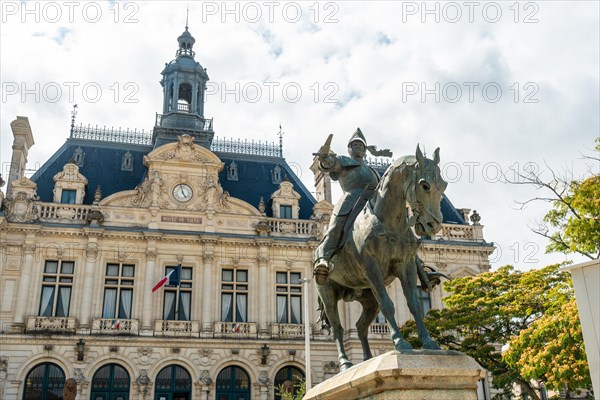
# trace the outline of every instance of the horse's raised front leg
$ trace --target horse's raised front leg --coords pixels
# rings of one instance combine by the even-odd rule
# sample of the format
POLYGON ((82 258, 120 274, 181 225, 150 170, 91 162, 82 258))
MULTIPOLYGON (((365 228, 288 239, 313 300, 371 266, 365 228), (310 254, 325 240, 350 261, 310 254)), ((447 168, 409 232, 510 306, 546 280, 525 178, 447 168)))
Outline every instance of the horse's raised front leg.
POLYGON ((363 359, 366 360, 372 358, 372 355, 368 341, 368 330, 370 325, 373 321, 379 311, 379 305, 371 290, 365 289, 363 292, 362 296, 357 299, 361 304, 363 309, 360 317, 356 324, 358 336, 363 349, 363 359))
POLYGON ((380 267, 374 258, 370 257, 365 257, 365 272, 371 286, 372 292, 380 306, 382 312, 386 320, 391 332, 391 338, 394 344, 395 349, 399 351, 412 349, 412 347, 404 338, 400 331, 395 318, 395 308, 386 290, 380 267))
POLYGON ((332 329, 333 335, 338 351, 338 357, 340 365, 340 371, 344 371, 352 367, 352 363, 349 360, 344 348, 343 339, 343 335, 344 331, 340 322, 337 304, 338 303, 338 299, 336 295, 335 290, 329 282, 328 282, 323 285, 318 285, 317 287, 319 295, 321 298, 327 318, 332 329))
POLYGON ((400 279, 405 297, 410 311, 414 318, 417 327, 418 335, 423 344, 423 349, 432 349, 439 350, 440 348, 437 342, 432 339, 423 321, 423 317, 417 295, 417 267, 415 263, 411 262, 406 267, 401 269, 400 274, 400 279))

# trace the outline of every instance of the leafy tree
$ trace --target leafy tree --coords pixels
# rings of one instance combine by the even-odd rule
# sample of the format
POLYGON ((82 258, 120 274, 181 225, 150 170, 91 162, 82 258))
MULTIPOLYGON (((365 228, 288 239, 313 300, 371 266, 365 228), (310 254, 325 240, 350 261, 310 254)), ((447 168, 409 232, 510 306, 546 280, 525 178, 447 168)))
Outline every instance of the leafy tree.
MULTIPOLYGON (((596 156, 583 156, 595 162, 595 166, 590 169, 591 176, 586 179, 579 180, 575 179, 571 180, 560 176, 550 167, 547 168, 552 175, 552 180, 543 180, 540 173, 530 171, 524 174, 519 174, 519 181, 509 181, 510 183, 532 185, 538 189, 542 189, 551 196, 535 197, 524 202, 518 202, 523 209, 527 204, 537 201, 544 201, 552 204, 552 208, 545 216, 542 223, 533 228, 534 232, 548 239, 549 243, 546 252, 578 253, 592 259, 600 259, 600 158, 596 156)), ((596 141, 595 151, 600 152, 600 136, 596 141)))
POLYGON ((281 396, 281 400, 302 400, 306 392, 306 380, 302 379, 295 384, 293 390, 283 384, 280 385, 275 388, 277 395, 281 396))
POLYGON ((590 374, 586 356, 576 302, 574 298, 563 305, 559 312, 543 315, 510 341, 509 346, 503 357, 508 365, 519 370, 524 379, 543 381, 549 389, 560 390, 566 385, 568 390, 572 391, 591 386, 590 374))
MULTIPOLYGON (((433 337, 446 348, 463 352, 474 358, 478 363, 491 372, 493 386, 507 395, 512 392, 513 384, 517 384, 534 399, 539 399, 538 390, 531 380, 542 380, 551 388, 561 388, 562 382, 569 381, 569 387, 589 385, 590 379, 585 354, 582 350, 581 329, 576 318, 576 323, 564 316, 562 320, 566 334, 558 335, 560 326, 550 327, 558 323, 555 319, 548 320, 546 333, 559 341, 562 347, 547 352, 547 358, 557 354, 556 362, 546 365, 547 369, 527 370, 522 367, 529 361, 534 365, 538 361, 520 356, 526 349, 531 354, 544 354, 540 349, 547 349, 548 345, 536 330, 551 316, 560 316, 566 305, 571 304, 574 296, 569 273, 559 271, 559 265, 553 265, 537 270, 519 271, 510 266, 501 267, 497 271, 484 273, 474 277, 459 278, 445 283, 445 289, 452 294, 444 298, 447 308, 442 310, 431 310, 424 319, 433 337), (578 372, 572 375, 564 372, 565 367, 569 368, 575 360, 578 366, 578 372), (510 343, 511 353, 502 354, 501 346, 510 343), (529 341, 520 337, 529 333, 529 341), (559 376, 556 371, 562 371, 559 376)), ((414 322, 407 322, 402 329, 415 345, 419 346, 414 322)), ((572 314, 577 309, 569 308, 572 314)))

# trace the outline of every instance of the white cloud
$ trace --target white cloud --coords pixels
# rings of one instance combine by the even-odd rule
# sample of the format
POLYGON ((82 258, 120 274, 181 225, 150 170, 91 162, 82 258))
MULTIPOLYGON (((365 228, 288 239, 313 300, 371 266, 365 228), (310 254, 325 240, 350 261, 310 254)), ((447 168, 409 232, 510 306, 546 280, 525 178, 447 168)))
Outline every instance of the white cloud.
POLYGON ((440 23, 436 23, 432 14, 425 15, 426 23, 421 22, 422 2, 374 2, 278 3, 270 23, 265 3, 226 3, 230 10, 238 4, 239 14, 223 14, 223 2, 96 2, 103 10, 98 22, 91 22, 95 8, 76 7, 70 23, 66 6, 61 1, 63 16, 57 23, 49 22, 42 2, 27 2, 30 11, 38 4, 40 21, 35 23, 36 14, 23 14, 23 3, 4 1, 0 45, 2 91, 0 156, 5 177, 12 141, 9 123, 18 115, 29 116, 36 143, 30 154, 30 169, 49 158, 68 137, 71 106, 65 82, 78 82, 73 101, 80 105, 77 122, 151 130, 155 113, 161 111, 162 91, 159 82, 164 64, 174 58, 178 36, 183 31, 186 5, 190 7, 189 29, 196 39, 196 56, 218 88, 261 87, 262 97, 256 104, 230 94, 221 100, 221 92, 208 98, 206 116, 213 117, 217 136, 277 140, 279 122, 285 130, 284 149, 287 159, 302 165, 303 182, 311 188, 310 157, 329 133, 334 133, 334 149, 343 154, 349 135, 360 125, 370 142, 394 150, 397 155, 412 153, 418 142, 430 153, 441 146, 442 164, 454 162, 461 166, 462 177, 449 185, 447 192, 455 206, 477 209, 482 216, 487 240, 498 243, 503 253, 496 265, 513 262, 524 269, 563 259, 561 255, 543 255, 544 242, 530 232, 526 225, 542 217, 548 207, 539 204, 524 211, 513 211, 513 201, 533 197, 533 189, 496 183, 493 175, 498 167, 506 172, 530 162, 540 165, 571 166, 578 175, 586 169, 579 153, 591 148, 599 131, 599 6, 597 2, 521 2, 516 24, 514 2, 498 2, 503 14, 495 24, 485 20, 494 17, 492 2, 483 2, 474 10, 472 23, 468 21, 468 8, 460 2, 462 17, 459 23, 446 21, 454 16, 446 3, 427 2, 427 7, 440 9, 440 23), (494 104, 484 99, 481 88, 488 83, 502 88, 502 98, 494 104), (300 87, 303 93, 296 104, 285 100, 284 85, 300 87), (431 90, 439 81, 442 98, 437 103, 431 93, 421 102, 421 84, 431 90), (539 247, 534 264, 523 263, 530 242, 539 247), (263 19, 252 24, 253 4, 259 4, 263 19), (40 101, 29 93, 22 102, 22 89, 34 90, 39 83, 40 101), (403 98, 403 90, 416 83, 420 93, 403 98), (463 93, 456 104, 447 100, 458 85, 463 93), (290 22, 297 3, 303 11, 299 22, 290 22), (63 89, 60 100, 51 102, 55 85, 63 89), (272 103, 265 82, 276 82, 272 103), (467 82, 478 82, 470 103, 467 82), (94 87, 100 87, 103 95, 93 103, 94 87), (415 5, 420 8, 416 15, 402 13, 415 5), (206 14, 210 7, 220 8, 216 14, 206 14), (538 23, 524 23, 524 18, 537 19, 538 23), (466 163, 474 166, 471 180, 466 163), (81 88, 88 84, 87 101, 81 88), (524 103, 527 95, 538 103, 524 103), (324 102, 328 96, 338 104, 324 102), (514 100, 518 82, 519 100, 514 100))

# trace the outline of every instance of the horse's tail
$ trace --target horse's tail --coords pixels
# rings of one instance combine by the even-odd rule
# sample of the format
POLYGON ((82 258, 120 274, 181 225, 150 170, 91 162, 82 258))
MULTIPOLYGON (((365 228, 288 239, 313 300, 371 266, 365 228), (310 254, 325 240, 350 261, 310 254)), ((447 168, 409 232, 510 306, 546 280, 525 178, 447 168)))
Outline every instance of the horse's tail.
POLYGON ((319 318, 317 321, 317 323, 321 322, 321 329, 323 330, 327 330, 328 334, 331 334, 331 328, 330 323, 325 312, 325 309, 324 304, 320 296, 318 296, 318 306, 317 310, 319 313, 319 318))

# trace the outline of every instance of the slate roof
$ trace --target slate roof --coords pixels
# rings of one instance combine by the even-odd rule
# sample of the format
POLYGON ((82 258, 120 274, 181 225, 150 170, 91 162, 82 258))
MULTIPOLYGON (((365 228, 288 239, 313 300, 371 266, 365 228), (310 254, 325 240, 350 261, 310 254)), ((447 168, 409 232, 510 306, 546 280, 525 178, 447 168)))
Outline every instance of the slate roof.
MULTIPOLYGON (((92 204, 95 188, 100 185, 103 198, 120 191, 134 189, 145 177, 147 170, 143 163, 143 157, 153 150, 153 146, 69 138, 57 151, 31 178, 38 185, 37 192, 42 202, 53 202, 54 175, 61 171, 66 163, 73 159, 76 149, 81 148, 84 154, 80 171, 88 180, 84 204, 92 204), (121 167, 122 157, 128 151, 132 154, 133 171, 123 171, 121 167)), ((299 201, 301 219, 309 219, 316 201, 310 191, 295 174, 284 158, 230 153, 214 152, 228 166, 233 160, 238 166, 238 180, 228 180, 226 167, 219 173, 219 179, 222 186, 232 196, 243 200, 257 208, 262 196, 266 204, 266 215, 272 217, 270 195, 280 187, 273 181, 272 172, 277 165, 282 169, 282 177, 287 177, 301 197, 299 201)), ((465 224, 464 219, 445 195, 441 205, 444 223, 465 224)))
MULTIPOLYGON (((53 202, 54 175, 61 171, 66 163, 73 159, 76 149, 81 148, 84 154, 83 160, 79 170, 88 180, 84 204, 92 204, 95 188, 100 185, 103 198, 120 191, 134 189, 145 177, 147 169, 143 164, 143 157, 153 150, 153 146, 139 145, 70 138, 31 178, 38 185, 37 192, 42 202, 53 202), (123 155, 128 151, 132 154, 133 171, 123 171, 121 167, 123 155)), ((219 179, 223 189, 229 192, 230 196, 241 199, 257 208, 262 196, 267 206, 266 211, 267 216, 272 216, 270 197, 272 193, 279 189, 279 184, 273 181, 272 172, 278 165, 281 169, 281 178, 287 177, 301 197, 299 201, 301 219, 309 219, 316 200, 283 158, 215 152, 227 167, 233 160, 238 166, 238 181, 228 180, 226 167, 220 172, 219 179)))

